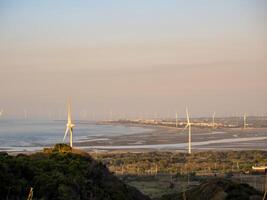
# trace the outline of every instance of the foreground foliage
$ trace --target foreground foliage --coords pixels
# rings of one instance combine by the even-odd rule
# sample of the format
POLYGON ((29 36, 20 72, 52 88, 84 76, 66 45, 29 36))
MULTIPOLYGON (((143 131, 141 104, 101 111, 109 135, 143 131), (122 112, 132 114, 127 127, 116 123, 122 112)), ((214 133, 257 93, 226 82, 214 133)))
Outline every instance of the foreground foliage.
POLYGON ((150 199, 134 188, 125 184, 108 171, 108 169, 101 163, 94 160, 88 155, 84 153, 82 154, 73 153, 64 148, 58 148, 58 146, 47 153, 36 153, 30 156, 24 155, 10 156, 5 153, 0 153, 0 189, 1 199, 26 199, 30 189, 30 187, 33 187, 34 195, 33 199, 54 200, 69 200, 73 199, 78 200, 89 199, 100 200, 104 199, 111 200, 139 200, 146 200, 150 199))
POLYGON ((206 200, 210 199, 223 200, 251 200, 249 199, 257 200, 261 200, 262 198, 262 194, 253 188, 246 184, 238 184, 226 179, 222 179, 218 178, 219 179, 211 179, 203 181, 200 185, 195 187, 191 189, 180 193, 176 193, 162 196, 159 200, 185 200, 183 199, 192 200, 206 200))
POLYGON ((219 173, 238 172, 249 172, 253 165, 267 165, 267 151, 260 151, 252 150, 250 151, 224 151, 218 152, 214 151, 200 152, 195 152, 190 155, 186 153, 160 152, 134 153, 120 153, 93 154, 93 156, 107 165, 111 171, 116 171, 125 173, 134 174, 148 174, 157 172, 158 173, 175 173, 184 174, 189 172, 202 173, 210 173, 215 172, 219 173))

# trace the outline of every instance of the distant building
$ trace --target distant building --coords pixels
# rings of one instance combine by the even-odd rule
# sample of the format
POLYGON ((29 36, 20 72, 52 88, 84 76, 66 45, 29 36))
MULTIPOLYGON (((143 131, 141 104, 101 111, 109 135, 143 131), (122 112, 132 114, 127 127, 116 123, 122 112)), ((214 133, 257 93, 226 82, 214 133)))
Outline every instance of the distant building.
POLYGON ((252 174, 267 174, 267 166, 252 166, 252 174))

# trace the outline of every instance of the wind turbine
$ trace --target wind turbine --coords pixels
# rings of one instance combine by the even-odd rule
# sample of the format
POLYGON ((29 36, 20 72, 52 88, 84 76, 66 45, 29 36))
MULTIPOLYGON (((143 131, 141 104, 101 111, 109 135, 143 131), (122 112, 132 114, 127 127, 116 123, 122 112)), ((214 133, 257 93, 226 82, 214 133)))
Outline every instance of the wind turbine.
POLYGON ((2 108, 0 112, 0 118, 2 116, 4 111, 3 110, 2 108))
POLYGON ((27 120, 28 118, 28 113, 27 109, 24 109, 24 119, 27 120))
POLYGON ((188 138, 188 153, 191 154, 191 123, 189 117, 188 109, 186 106, 186 113, 187 119, 187 123, 184 129, 188 128, 189 133, 188 138))
POLYGON ((248 114, 244 113, 243 120, 243 128, 245 129, 246 128, 248 124, 247 123, 247 115, 248 114))
POLYGON ((66 125, 66 129, 65 134, 63 139, 63 143, 69 131, 69 137, 70 147, 73 147, 73 127, 76 126, 72 123, 71 116, 71 105, 69 101, 68 106, 68 121, 66 125))
POLYGON ((175 118, 176 122, 175 120, 176 129, 178 126, 178 113, 176 112, 175 118))
POLYGON ((113 113, 112 109, 110 109, 109 114, 109 120, 112 121, 113 119, 113 113))
POLYGON ((157 120, 158 116, 157 112, 154 112, 154 120, 157 120))
POLYGON ((214 130, 215 126, 215 118, 216 112, 214 112, 212 118, 212 127, 214 130))
POLYGON ((88 119, 87 118, 87 111, 86 110, 82 110, 81 113, 81 118, 84 120, 88 119))

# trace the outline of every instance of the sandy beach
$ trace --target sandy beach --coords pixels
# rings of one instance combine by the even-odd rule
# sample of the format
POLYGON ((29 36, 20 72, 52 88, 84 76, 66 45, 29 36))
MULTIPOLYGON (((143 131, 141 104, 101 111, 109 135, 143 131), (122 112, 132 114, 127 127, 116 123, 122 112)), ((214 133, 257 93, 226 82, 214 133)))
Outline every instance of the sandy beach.
MULTIPOLYGON (((114 152, 137 152, 160 151, 172 151, 187 152, 188 146, 188 130, 184 130, 183 128, 178 128, 165 126, 155 125, 132 124, 130 123, 126 124, 114 123, 107 126, 104 124, 97 124, 93 125, 94 129, 91 130, 90 135, 86 135, 86 126, 81 130, 85 131, 82 136, 79 137, 74 135, 74 147, 90 152, 95 151, 99 152, 103 151, 105 152, 109 151, 114 152), (97 128, 98 127, 105 127, 105 129, 97 128), (97 133, 101 130, 101 134, 97 133), (123 130, 128 131, 124 133, 123 130)), ((214 129, 208 128, 192 127, 192 151, 204 151, 211 150, 215 151, 234 150, 267 150, 267 128, 249 128, 245 129, 237 128, 222 128, 214 129)), ((12 153, 27 153, 40 151, 45 147, 50 147, 54 144, 45 144, 47 145, 19 146, 1 147, 0 151, 6 151, 12 153)))
MULTIPOLYGON (((138 125, 152 130, 144 133, 133 134, 101 138, 96 138, 89 140, 84 140, 76 143, 77 146, 88 151, 97 149, 100 150, 110 150, 114 151, 118 150, 137 151, 165 150, 186 151, 187 147, 188 135, 187 130, 183 130, 183 128, 163 127, 164 126, 138 125)), ((249 128, 245 129, 235 128, 214 129, 193 127, 192 132, 192 147, 194 151, 219 150, 267 150, 267 128, 249 128)), ((126 125, 129 126, 137 126, 135 125, 126 125)))

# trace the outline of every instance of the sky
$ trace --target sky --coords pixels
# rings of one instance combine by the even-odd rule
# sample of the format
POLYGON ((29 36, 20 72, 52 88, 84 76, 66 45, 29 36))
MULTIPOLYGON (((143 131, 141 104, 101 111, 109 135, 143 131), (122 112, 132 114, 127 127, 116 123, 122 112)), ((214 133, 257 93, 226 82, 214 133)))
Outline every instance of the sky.
POLYGON ((31 119, 48 118, 65 118, 67 98, 71 99, 75 119, 102 119, 124 117, 174 117, 176 111, 180 117, 185 117, 185 106, 188 105, 192 117, 211 116, 214 111, 220 116, 240 115, 245 112, 251 115, 267 114, 267 2, 263 0, 226 0, 222 1, 206 0, 193 1, 177 0, 138 0, 134 1, 112 0, 92 1, 72 0, 50 0, 40 1, 0 0, 0 110, 4 109, 4 116, 11 118, 23 118, 25 114, 31 119))

